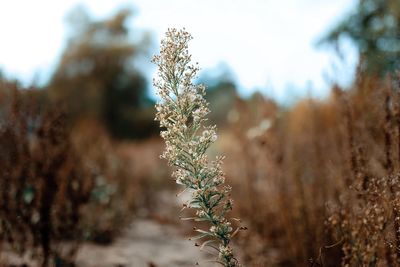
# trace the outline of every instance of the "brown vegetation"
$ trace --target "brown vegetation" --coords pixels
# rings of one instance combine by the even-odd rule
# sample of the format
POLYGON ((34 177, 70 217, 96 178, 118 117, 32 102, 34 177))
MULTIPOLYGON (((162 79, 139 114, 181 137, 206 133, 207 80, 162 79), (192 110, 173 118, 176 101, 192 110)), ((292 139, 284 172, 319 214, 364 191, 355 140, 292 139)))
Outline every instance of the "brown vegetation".
MULTIPOLYGON (((400 146, 400 97, 397 79, 358 78, 352 89, 344 91, 336 86, 327 100, 305 99, 286 110, 258 94, 247 100, 236 98, 234 105, 227 115, 228 123, 220 131, 220 139, 209 153, 216 154, 222 152, 228 156, 224 167, 229 183, 233 185, 234 216, 241 217, 248 230, 240 235, 236 245, 246 266, 398 266, 400 237, 398 233, 400 146)), ((170 219, 159 216, 161 192, 173 188, 165 164, 157 157, 164 148, 160 139, 154 139, 138 142, 117 142, 108 137, 107 131, 96 121, 86 120, 71 125, 66 122, 66 114, 59 105, 41 105, 47 101, 41 91, 17 89, 15 85, 3 83, 0 97, 1 107, 0 155, 1 159, 1 225, 0 230, 3 254, 8 250, 28 255, 47 266, 57 261, 73 262, 75 252, 82 241, 110 242, 123 226, 136 215, 148 215, 159 220, 170 219)), ((169 199, 174 202, 172 191, 169 199)))
MULTIPOLYGON (((2 82, 0 90, 1 113, 0 134, 0 206, 0 236, 1 256, 7 258, 7 250, 39 263, 43 266, 51 266, 65 262, 72 263, 79 244, 86 239, 108 244, 118 231, 129 221, 142 196, 137 193, 140 187, 140 179, 130 180, 127 171, 127 158, 117 149, 105 130, 98 123, 91 121, 82 121, 71 126, 67 121, 68 114, 60 105, 44 104, 43 91, 32 89, 19 89, 14 83, 2 82)), ((131 170, 129 174, 136 173, 131 170)))
POLYGON ((248 266, 367 266, 398 266, 400 259, 398 185, 400 163, 399 152, 400 141, 399 134, 399 87, 394 78, 382 82, 372 77, 358 78, 352 90, 345 91, 335 87, 329 99, 321 101, 306 99, 287 110, 274 108, 268 101, 263 100, 246 105, 238 104, 235 112, 240 115, 225 132, 225 143, 221 142, 221 149, 229 150, 226 169, 235 189, 237 211, 250 227, 240 244, 243 249, 248 266), (242 126, 243 122, 253 126, 242 126))

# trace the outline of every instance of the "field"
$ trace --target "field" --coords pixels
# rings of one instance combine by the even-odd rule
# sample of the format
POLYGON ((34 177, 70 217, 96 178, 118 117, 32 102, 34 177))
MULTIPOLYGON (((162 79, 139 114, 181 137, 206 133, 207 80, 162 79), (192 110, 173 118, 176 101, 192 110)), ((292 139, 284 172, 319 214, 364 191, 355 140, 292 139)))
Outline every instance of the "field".
MULTIPOLYGON (((400 237, 398 233, 398 180, 400 141, 399 133, 400 125, 398 79, 388 79, 384 81, 369 77, 359 77, 353 88, 345 91, 335 87, 327 100, 305 99, 290 108, 282 108, 259 95, 247 100, 236 99, 225 126, 218 131, 219 139, 210 149, 210 154, 226 154, 223 170, 231 187, 234 204, 232 216, 241 218, 248 230, 240 233, 233 242, 242 262, 247 266, 369 266, 396 266, 400 237)), ((21 91, 3 83, 2 90, 2 143, 1 216, 2 258, 4 262, 21 257, 27 261, 60 266, 69 266, 84 251, 94 249, 91 244, 100 244, 104 247, 121 247, 120 242, 126 242, 129 248, 141 243, 141 237, 131 237, 128 242, 123 237, 130 227, 147 226, 137 234, 153 236, 154 232, 160 233, 159 240, 154 237, 153 249, 159 253, 164 249, 165 257, 173 257, 170 246, 179 241, 176 253, 194 244, 183 239, 192 235, 190 223, 180 222, 178 218, 182 197, 175 198, 177 191, 165 161, 159 160, 164 144, 157 136, 141 142, 114 141, 100 125, 86 121, 69 129, 62 112, 41 110, 36 104, 38 91, 32 89, 21 91), (162 236, 168 236, 172 226, 173 232, 171 239, 162 240, 162 236)), ((113 256, 123 259, 123 266, 135 266, 135 248, 131 249, 132 256, 113 256), (125 258, 133 257, 130 263, 125 258)), ((201 260, 201 254, 194 254, 187 261, 201 260)), ((94 266, 104 266, 97 262, 94 266)))

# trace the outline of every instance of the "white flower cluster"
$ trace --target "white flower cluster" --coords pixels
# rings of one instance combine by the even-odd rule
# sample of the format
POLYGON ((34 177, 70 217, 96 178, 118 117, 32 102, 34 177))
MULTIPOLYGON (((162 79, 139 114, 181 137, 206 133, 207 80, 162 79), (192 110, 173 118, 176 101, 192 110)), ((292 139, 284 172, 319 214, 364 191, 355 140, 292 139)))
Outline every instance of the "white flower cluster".
POLYGON ((217 262, 230 267, 239 266, 229 245, 231 237, 232 227, 230 222, 225 218, 225 214, 232 209, 232 202, 229 198, 230 187, 223 185, 225 178, 221 168, 223 158, 219 157, 214 161, 209 161, 206 154, 207 149, 217 138, 215 126, 205 126, 206 117, 209 112, 208 105, 204 98, 206 88, 202 85, 196 85, 192 82, 199 69, 197 65, 191 65, 191 56, 188 51, 188 43, 192 38, 190 34, 184 30, 169 29, 164 40, 162 40, 160 55, 154 56, 153 61, 158 67, 158 78, 153 81, 161 100, 156 106, 156 119, 164 129, 160 135, 165 139, 166 149, 161 157, 166 159, 170 165, 176 168, 173 175, 177 183, 184 186, 186 190, 191 190, 192 194, 191 199, 187 206, 196 210, 195 221, 208 221, 210 225, 208 231, 197 229, 200 234, 194 239, 207 239, 202 245, 217 243, 218 257, 217 262))

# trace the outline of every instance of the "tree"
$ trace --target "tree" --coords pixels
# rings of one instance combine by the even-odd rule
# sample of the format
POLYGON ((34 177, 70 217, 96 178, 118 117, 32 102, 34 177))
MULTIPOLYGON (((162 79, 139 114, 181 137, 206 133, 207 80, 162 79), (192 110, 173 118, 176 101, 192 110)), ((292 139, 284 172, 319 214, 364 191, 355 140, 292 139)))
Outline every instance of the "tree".
POLYGON ((360 0, 355 10, 351 13, 343 20, 327 35, 323 38, 322 43, 328 43, 337 45, 342 37, 348 37, 354 42, 358 49, 360 54, 360 70, 381 75, 400 69, 400 1, 396 0, 360 0))
POLYGON ((209 116, 210 120, 214 123, 218 123, 221 127, 226 123, 229 112, 234 106, 235 102, 238 97, 236 85, 231 81, 227 81, 221 80, 213 84, 207 88, 207 92, 206 99, 210 104, 210 108, 213 112, 209 116))
POLYGON ((143 45, 133 43, 129 37, 129 33, 126 22, 132 13, 128 10, 122 10, 110 19, 99 21, 92 20, 84 9, 79 8, 70 14, 69 19, 73 33, 63 54, 60 62, 50 82, 50 89, 53 99, 65 102, 74 119, 87 118, 97 119, 103 122, 114 136, 120 138, 147 136, 151 130, 157 128, 152 120, 152 102, 147 96, 147 84, 145 78, 133 65, 132 60, 144 53, 145 49, 143 45))

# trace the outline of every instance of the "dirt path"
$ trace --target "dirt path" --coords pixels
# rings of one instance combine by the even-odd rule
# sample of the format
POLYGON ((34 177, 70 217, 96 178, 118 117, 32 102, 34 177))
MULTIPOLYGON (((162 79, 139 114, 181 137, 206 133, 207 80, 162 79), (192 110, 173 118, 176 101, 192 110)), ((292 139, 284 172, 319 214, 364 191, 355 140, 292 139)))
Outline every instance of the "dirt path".
POLYGON ((196 266, 196 261, 201 266, 215 266, 207 261, 206 253, 200 251, 194 244, 183 237, 175 227, 165 225, 161 225, 153 221, 141 219, 135 221, 122 237, 117 239, 111 246, 102 246, 86 244, 81 247, 77 256, 77 266, 82 267, 152 267, 163 267, 196 266))

